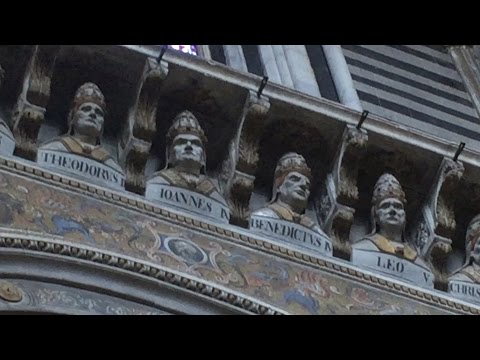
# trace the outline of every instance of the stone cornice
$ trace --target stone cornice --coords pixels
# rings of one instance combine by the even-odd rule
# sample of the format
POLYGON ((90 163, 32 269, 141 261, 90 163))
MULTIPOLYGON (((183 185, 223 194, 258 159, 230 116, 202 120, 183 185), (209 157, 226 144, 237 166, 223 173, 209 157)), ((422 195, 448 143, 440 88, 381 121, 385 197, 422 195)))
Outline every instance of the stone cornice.
MULTIPOLYGON (((453 143, 416 129, 402 125, 371 113, 362 127, 372 134, 377 134, 435 153, 441 156, 452 157, 458 147, 458 143, 453 143)), ((262 93, 272 101, 276 100, 314 112, 346 124, 357 125, 362 112, 353 110, 339 103, 325 99, 313 97, 275 83, 269 83, 262 93)), ((167 52, 163 59, 174 64, 203 74, 249 90, 257 91, 261 81, 260 77, 246 72, 241 72, 217 62, 175 52, 167 52)), ((150 45, 119 45, 130 50, 151 57, 158 57, 160 51, 159 47, 150 45)), ((467 164, 480 168, 480 152, 466 147, 458 159, 467 164)))
MULTIPOLYGON (((324 257, 308 251, 273 242, 267 239, 253 234, 243 229, 227 225, 224 226, 158 206, 135 194, 116 191, 89 184, 60 174, 54 174, 27 161, 0 157, 0 170, 29 178, 50 185, 56 186, 75 193, 79 193, 178 225, 229 241, 233 243, 259 250, 293 262, 359 282, 450 311, 467 314, 480 314, 480 307, 459 300, 437 291, 431 291, 399 282, 389 278, 360 269, 342 260, 324 257)), ((89 261, 98 262, 111 266, 118 267, 156 278, 187 289, 210 296, 216 299, 255 313, 285 313, 280 310, 254 301, 230 290, 211 285, 202 280, 193 278, 159 266, 122 255, 52 239, 50 235, 45 235, 45 239, 16 231, 4 232, 0 236, 0 247, 26 249, 41 252, 58 254, 62 256, 77 257, 89 261)))

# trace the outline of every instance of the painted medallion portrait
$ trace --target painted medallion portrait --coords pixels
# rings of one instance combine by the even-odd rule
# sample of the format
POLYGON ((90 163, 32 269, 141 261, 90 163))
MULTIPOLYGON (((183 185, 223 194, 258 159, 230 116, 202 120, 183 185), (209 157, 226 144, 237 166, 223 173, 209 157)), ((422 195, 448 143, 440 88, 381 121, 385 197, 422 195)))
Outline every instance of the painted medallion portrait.
POLYGON ((168 251, 174 255, 181 258, 189 263, 206 263, 208 259, 206 253, 199 247, 191 241, 180 238, 170 237, 165 240, 165 246, 168 251))

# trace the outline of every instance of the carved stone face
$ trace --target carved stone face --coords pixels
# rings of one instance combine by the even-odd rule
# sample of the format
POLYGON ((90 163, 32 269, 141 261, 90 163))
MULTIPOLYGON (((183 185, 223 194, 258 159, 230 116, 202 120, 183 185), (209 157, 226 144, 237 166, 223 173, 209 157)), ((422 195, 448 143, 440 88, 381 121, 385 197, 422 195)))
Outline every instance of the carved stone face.
POLYGON ((480 241, 476 240, 478 241, 476 242, 472 252, 471 254, 471 258, 472 258, 475 264, 480 265, 480 241))
POLYGON ((403 203, 399 200, 395 198, 388 198, 381 201, 376 208, 375 216, 377 224, 381 229, 386 228, 398 230, 402 230, 405 226, 406 220, 406 215, 403 203))
POLYGON ((100 137, 103 129, 104 121, 104 112, 100 106, 94 103, 87 102, 87 103, 82 104, 74 115, 74 133, 77 134, 94 137, 100 137))
POLYGON ((470 255, 474 262, 478 265, 480 265, 480 220, 476 221, 469 225, 468 232, 468 236, 473 238, 473 247, 471 250, 471 255, 470 255))
POLYGON ((170 157, 171 157, 170 161, 174 166, 180 163, 186 164, 190 164, 196 167, 201 167, 204 162, 204 152, 203 145, 201 140, 198 136, 191 134, 179 134, 173 141, 171 146, 170 157))
POLYGON ((304 208, 307 206, 308 201, 310 194, 310 180, 304 175, 298 172, 290 172, 285 178, 282 184, 278 190, 278 198, 283 202, 290 205, 298 208, 300 206, 304 208))

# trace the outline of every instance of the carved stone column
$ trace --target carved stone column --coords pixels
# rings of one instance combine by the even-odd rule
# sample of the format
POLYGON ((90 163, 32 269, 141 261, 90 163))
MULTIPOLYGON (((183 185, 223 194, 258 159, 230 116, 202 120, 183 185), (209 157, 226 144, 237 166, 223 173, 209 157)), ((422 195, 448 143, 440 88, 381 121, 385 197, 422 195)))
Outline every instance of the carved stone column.
POLYGON ((159 64, 155 59, 147 58, 145 65, 144 70, 138 84, 135 101, 129 110, 128 118, 119 145, 119 151, 120 163, 125 170, 126 176, 126 188, 142 194, 145 187, 145 168, 150 152, 152 142, 157 130, 156 123, 156 115, 161 86, 163 82, 168 75, 168 63, 163 61, 159 64))
POLYGON ((267 75, 270 81, 278 84, 282 84, 281 76, 280 75, 272 45, 258 45, 258 48, 261 60, 267 75))
POLYGON ((305 45, 283 45, 285 56, 293 83, 295 89, 315 97, 321 97, 320 91, 308 55, 305 45))
POLYGON ((363 111, 363 109, 353 82, 344 54, 340 45, 322 45, 326 60, 335 85, 335 87, 341 103, 357 111, 363 111))
POLYGON ((329 234, 333 242, 334 250, 334 255, 349 259, 351 252, 351 245, 349 240, 350 230, 353 223, 355 210, 352 206, 357 202, 359 197, 357 184, 358 168, 358 161, 362 152, 366 147, 368 136, 367 132, 363 129, 359 130, 352 126, 347 125, 337 150, 333 165, 332 171, 327 175, 324 187, 319 200, 317 200, 316 205, 320 223, 324 231, 329 234))
POLYGON ((281 78, 281 83, 285 86, 293 88, 294 87, 287 61, 284 49, 282 45, 271 45, 275 58, 278 69, 279 74, 281 78))
POLYGON ((246 61, 243 52, 242 45, 223 45, 226 60, 226 64, 238 70, 248 72, 246 61))
POLYGON ((228 202, 231 213, 231 222, 237 225, 247 226, 248 224, 250 198, 253 191, 256 172, 259 160, 259 142, 266 124, 266 118, 270 108, 270 103, 267 97, 261 96, 259 99, 256 93, 249 91, 236 137, 230 142, 228 158, 224 161, 220 178, 220 182, 224 195, 228 202))
POLYGON ((446 264, 447 256, 452 249, 452 242, 451 237, 453 236, 456 226, 454 208, 454 202, 455 198, 454 191, 460 180, 463 175, 464 169, 462 162, 456 162, 448 158, 444 158, 437 173, 435 180, 430 190, 422 209, 419 221, 414 228, 413 232, 415 243, 424 259, 432 265, 436 280, 441 284, 445 285, 447 284, 446 264))
POLYGON ((50 98, 51 86, 51 79, 56 58, 59 49, 59 45, 34 45, 31 58, 27 66, 24 78, 22 91, 18 99, 13 115, 13 131, 17 144, 15 153, 23 157, 34 161, 36 157, 37 147, 37 138, 40 127, 43 122, 46 108, 50 98))

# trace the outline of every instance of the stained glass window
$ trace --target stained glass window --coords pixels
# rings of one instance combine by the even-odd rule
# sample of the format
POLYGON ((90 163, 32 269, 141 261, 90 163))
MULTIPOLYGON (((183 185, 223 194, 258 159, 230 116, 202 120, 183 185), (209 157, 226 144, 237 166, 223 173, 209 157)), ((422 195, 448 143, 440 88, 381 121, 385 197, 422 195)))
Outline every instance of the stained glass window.
POLYGON ((169 45, 170 48, 187 53, 193 55, 198 56, 198 50, 196 45, 169 45))

